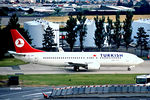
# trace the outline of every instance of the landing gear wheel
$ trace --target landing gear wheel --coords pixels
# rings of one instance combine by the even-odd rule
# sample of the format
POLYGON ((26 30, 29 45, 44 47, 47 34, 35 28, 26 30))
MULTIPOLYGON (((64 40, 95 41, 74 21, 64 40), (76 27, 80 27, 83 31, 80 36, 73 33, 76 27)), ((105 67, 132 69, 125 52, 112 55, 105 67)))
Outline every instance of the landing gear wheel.
POLYGON ((129 71, 131 71, 131 68, 126 69, 129 71))
POLYGON ((79 68, 77 68, 76 70, 78 73, 79 69, 79 68))
POLYGON ((74 67, 74 71, 78 72, 79 71, 79 67, 74 67))

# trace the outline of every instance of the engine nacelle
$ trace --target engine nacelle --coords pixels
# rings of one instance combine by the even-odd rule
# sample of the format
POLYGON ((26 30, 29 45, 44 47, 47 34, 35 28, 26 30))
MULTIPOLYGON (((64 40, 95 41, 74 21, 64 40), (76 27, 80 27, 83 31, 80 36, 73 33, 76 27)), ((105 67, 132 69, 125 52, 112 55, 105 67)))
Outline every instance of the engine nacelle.
POLYGON ((99 70, 100 68, 100 63, 96 62, 92 62, 94 63, 89 63, 87 67, 88 70, 99 70))

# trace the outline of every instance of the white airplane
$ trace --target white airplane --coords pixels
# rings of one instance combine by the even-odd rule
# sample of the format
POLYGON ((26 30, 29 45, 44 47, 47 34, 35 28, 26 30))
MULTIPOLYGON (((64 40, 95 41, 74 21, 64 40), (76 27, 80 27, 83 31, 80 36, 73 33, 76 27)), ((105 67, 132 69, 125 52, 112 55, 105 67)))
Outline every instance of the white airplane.
POLYGON ((33 48, 29 45, 29 44, 16 29, 11 29, 11 32, 16 52, 12 51, 9 51, 15 58, 20 59, 26 62, 34 63, 38 64, 54 66, 59 66, 63 67, 68 66, 74 67, 75 72, 76 71, 79 71, 79 67, 82 67, 89 70, 99 70, 101 65, 114 66, 128 66, 128 70, 130 71, 133 66, 134 68, 134 66, 144 62, 145 61, 135 55, 127 53, 119 52, 47 52, 33 48))

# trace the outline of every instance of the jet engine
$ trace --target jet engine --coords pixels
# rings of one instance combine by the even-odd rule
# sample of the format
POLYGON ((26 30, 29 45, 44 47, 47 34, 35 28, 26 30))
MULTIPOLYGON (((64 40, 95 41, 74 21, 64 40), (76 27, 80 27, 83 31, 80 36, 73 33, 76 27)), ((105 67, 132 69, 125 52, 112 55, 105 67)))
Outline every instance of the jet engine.
POLYGON ((96 62, 91 62, 93 63, 89 63, 87 66, 87 69, 90 70, 99 70, 100 68, 100 63, 96 62))

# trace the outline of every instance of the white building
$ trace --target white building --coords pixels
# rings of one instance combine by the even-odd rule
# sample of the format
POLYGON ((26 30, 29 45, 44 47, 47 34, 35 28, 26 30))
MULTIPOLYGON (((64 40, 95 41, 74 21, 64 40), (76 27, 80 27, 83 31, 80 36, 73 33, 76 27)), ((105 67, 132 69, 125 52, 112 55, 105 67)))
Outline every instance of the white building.
MULTIPOLYGON (((96 47, 94 37, 95 39, 95 29, 96 31, 95 21, 93 20, 89 20, 87 18, 85 23, 87 28, 87 33, 85 39, 84 37, 83 45, 86 47, 96 47)), ((78 36, 76 41, 75 46, 80 46, 79 36, 78 36)), ((106 40, 104 43, 105 48, 107 45, 108 47, 108 44, 106 40)), ((104 28, 106 25, 107 24, 104 24, 104 28)))
POLYGON ((147 34, 148 36, 149 34, 149 47, 150 45, 150 19, 142 19, 134 21, 133 20, 132 27, 133 29, 132 34, 132 38, 134 41, 135 43, 136 41, 136 39, 134 39, 134 36, 137 36, 138 28, 143 27, 145 31, 147 34))
POLYGON ((38 48, 42 48, 43 47, 42 42, 43 44, 42 40, 43 42, 43 34, 46 32, 43 30, 47 30, 45 29, 49 26, 48 25, 53 29, 55 37, 54 40, 55 43, 57 43, 57 47, 59 47, 59 24, 57 24, 43 20, 36 20, 34 21, 29 21, 24 23, 24 27, 26 31, 27 30, 28 31, 30 36, 32 37, 30 38, 34 40, 32 40, 32 45, 38 48))
POLYGON ((74 12, 76 10, 72 7, 63 7, 61 11, 62 12, 74 12))

